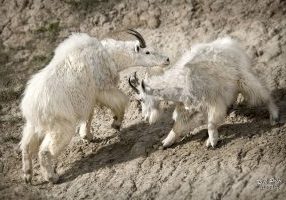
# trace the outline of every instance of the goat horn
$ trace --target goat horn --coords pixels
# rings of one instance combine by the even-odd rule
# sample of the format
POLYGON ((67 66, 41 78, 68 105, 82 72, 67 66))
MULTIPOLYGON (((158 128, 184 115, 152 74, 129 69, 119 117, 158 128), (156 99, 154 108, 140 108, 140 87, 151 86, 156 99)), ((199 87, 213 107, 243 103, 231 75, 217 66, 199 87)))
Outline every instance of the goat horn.
POLYGON ((137 76, 137 72, 134 73, 134 78, 136 82, 137 85, 139 85, 139 80, 137 76))
POLYGON ((142 80, 141 83, 142 90, 145 92, 146 91, 145 86, 144 80, 142 80))
POLYGON ((140 47, 142 48, 146 48, 146 43, 142 35, 138 32, 132 29, 128 29, 127 33, 128 33, 134 36, 138 39, 140 43, 140 47))
POLYGON ((138 89, 133 85, 131 81, 131 77, 129 77, 129 81, 128 79, 129 84, 134 91, 138 94, 140 93, 138 89))

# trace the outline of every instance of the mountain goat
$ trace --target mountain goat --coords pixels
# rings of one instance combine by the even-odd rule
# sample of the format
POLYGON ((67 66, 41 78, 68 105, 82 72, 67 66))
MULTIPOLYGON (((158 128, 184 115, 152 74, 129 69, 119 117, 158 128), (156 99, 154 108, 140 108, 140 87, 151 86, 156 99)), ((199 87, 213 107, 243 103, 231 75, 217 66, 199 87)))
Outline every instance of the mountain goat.
POLYGON ((119 128, 122 122, 128 99, 116 86, 119 79, 119 71, 129 67, 138 66, 142 66, 169 65, 169 58, 158 53, 150 51, 146 48, 146 43, 142 36, 134 30, 129 29, 128 32, 136 37, 139 41, 119 41, 111 39, 100 40, 83 33, 77 33, 72 35, 61 43, 55 50, 55 55, 47 66, 32 77, 27 86, 21 104, 21 110, 26 122, 23 132, 23 136, 20 145, 22 151, 22 155, 24 178, 25 182, 31 182, 32 176, 32 156, 38 152, 39 159, 41 170, 46 181, 57 182, 59 178, 52 166, 52 158, 56 158, 69 143, 75 132, 76 126, 80 123, 80 133, 82 137, 90 138, 90 124, 95 104, 101 104, 106 106, 111 109, 114 115, 114 120, 112 124, 113 128, 119 128))
POLYGON ((228 108, 236 99, 240 92, 250 104, 255 105, 262 103, 267 104, 270 115, 270 121, 272 125, 278 123, 279 119, 279 111, 268 91, 253 74, 250 69, 250 60, 243 50, 235 41, 228 37, 225 37, 214 41, 210 43, 204 43, 196 45, 179 59, 175 65, 158 76, 153 76, 144 81, 139 84, 138 78, 134 77, 129 79, 129 84, 138 94, 142 105, 149 108, 151 114, 154 108, 156 113, 158 109, 157 105, 160 100, 167 100, 176 102, 176 108, 173 114, 173 118, 175 121, 173 128, 168 135, 162 142, 164 147, 168 147, 174 143, 184 131, 189 131, 203 124, 207 121, 209 137, 205 145, 215 147, 218 141, 218 126, 223 120, 226 114, 228 108))

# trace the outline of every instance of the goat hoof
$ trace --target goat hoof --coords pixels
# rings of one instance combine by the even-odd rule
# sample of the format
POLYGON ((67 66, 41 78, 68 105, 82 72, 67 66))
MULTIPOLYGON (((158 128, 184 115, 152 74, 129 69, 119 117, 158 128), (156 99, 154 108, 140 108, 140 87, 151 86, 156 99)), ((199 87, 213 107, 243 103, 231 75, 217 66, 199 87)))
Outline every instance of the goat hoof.
POLYGON ((59 181, 59 177, 58 174, 54 174, 54 175, 48 177, 48 180, 49 182, 54 184, 58 182, 59 181))
POLYGON ((206 141, 206 147, 209 148, 210 147, 215 148, 217 144, 218 140, 216 139, 210 140, 209 137, 206 141))
POLYGON ((168 138, 168 137, 162 141, 163 147, 165 148, 169 147, 174 144, 175 140, 172 138, 168 138))
POLYGON ((206 141, 206 146, 207 148, 211 147, 211 144, 208 138, 206 141))
POLYGON ((122 125, 120 125, 113 123, 112 123, 111 127, 119 131, 121 126, 122 125))
POLYGON ((172 130, 171 131, 166 138, 162 141, 163 145, 163 147, 169 147, 173 144, 174 144, 177 139, 177 137, 176 133, 172 130))
POLYGON ((113 128, 117 130, 120 130, 120 125, 112 125, 112 129, 113 128))
POLYGON ((279 116, 277 117, 272 117, 270 121, 270 122, 272 126, 277 125, 280 121, 280 117, 279 116))
POLYGON ((23 178, 26 184, 31 184, 32 182, 32 174, 24 174, 24 177, 23 178))
POLYGON ((88 136, 86 135, 82 137, 82 139, 84 142, 88 142, 89 143, 93 141, 93 137, 92 136, 88 136))

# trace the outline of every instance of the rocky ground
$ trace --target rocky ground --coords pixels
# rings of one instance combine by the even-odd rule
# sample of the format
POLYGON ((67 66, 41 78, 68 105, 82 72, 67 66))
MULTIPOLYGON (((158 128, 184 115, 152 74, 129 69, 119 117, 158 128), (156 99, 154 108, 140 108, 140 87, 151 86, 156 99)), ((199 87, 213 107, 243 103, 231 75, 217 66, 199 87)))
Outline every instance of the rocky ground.
POLYGON ((244 105, 236 106, 227 117, 224 124, 219 128, 221 141, 216 149, 208 149, 204 146, 208 131, 202 129, 187 135, 178 143, 170 148, 163 149, 160 142, 172 128, 171 114, 174 106, 170 103, 162 104, 164 114, 158 123, 151 126, 143 122, 132 93, 127 83, 128 76, 135 71, 144 72, 143 68, 130 69, 121 73, 120 88, 130 96, 130 105, 126 114, 123 128, 119 133, 111 128, 111 112, 103 108, 96 108, 92 125, 94 137, 94 143, 86 143, 75 137, 67 149, 59 158, 58 171, 61 176, 60 184, 52 185, 44 182, 40 174, 38 161, 35 159, 35 172, 32 186, 24 184, 21 178, 21 156, 18 149, 22 128, 24 122, 19 111, 19 102, 27 81, 29 77, 47 64, 51 58, 56 45, 71 33, 77 31, 84 32, 99 38, 115 35, 126 28, 137 28, 145 37, 148 45, 152 46, 169 55, 172 61, 197 42, 210 41, 220 36, 229 35, 240 41, 253 59, 253 70, 266 84, 271 91, 281 110, 281 122, 285 121, 286 95, 286 1, 282 0, 249 1, 243 0, 157 0, 142 1, 122 0, 81 0, 47 1, 39 0, 0 0, 0 9, 0 199, 286 199, 286 125, 269 126, 267 109, 261 106, 254 108, 244 105))

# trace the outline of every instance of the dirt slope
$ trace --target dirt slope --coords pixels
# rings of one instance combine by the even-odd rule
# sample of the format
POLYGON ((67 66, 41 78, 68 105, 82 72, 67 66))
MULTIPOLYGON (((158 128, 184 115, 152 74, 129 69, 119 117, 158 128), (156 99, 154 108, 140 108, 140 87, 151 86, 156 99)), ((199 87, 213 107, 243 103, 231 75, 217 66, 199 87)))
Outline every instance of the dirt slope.
POLYGON ((35 172, 32 186, 24 184, 21 178, 21 158, 17 146, 20 140, 23 122, 19 108, 20 98, 29 77, 48 63, 57 44, 72 32, 76 31, 85 32, 100 38, 128 27, 136 28, 145 36, 147 43, 168 54, 173 62, 183 52, 197 42, 209 41, 220 36, 229 35, 241 41, 253 59, 253 69, 271 90, 282 112, 282 121, 286 120, 286 0, 249 1, 243 0, 189 0, 183 1, 158 0, 141 1, 123 0, 116 1, 88 0, 43 1, 39 0, 0 0, 0 199, 282 199, 286 199, 286 125, 271 127, 268 121, 268 113, 265 107, 251 108, 245 105, 235 107, 219 130, 221 141, 216 149, 207 149, 204 143, 207 137, 207 131, 203 129, 186 136, 182 141, 168 149, 163 150, 160 143, 172 127, 171 115, 174 105, 166 103, 162 105, 165 111, 161 120, 154 125, 150 126, 142 121, 131 91, 127 84, 127 78, 133 71, 139 71, 142 77, 144 68, 129 69, 121 73, 120 88, 130 96, 130 105, 126 114, 123 128, 120 133, 110 128, 111 115, 109 110, 100 108, 95 109, 93 125, 94 142, 88 144, 75 137, 67 149, 59 158, 58 171, 61 176, 61 182, 56 185, 45 183, 39 173, 39 165, 35 159, 35 172))

